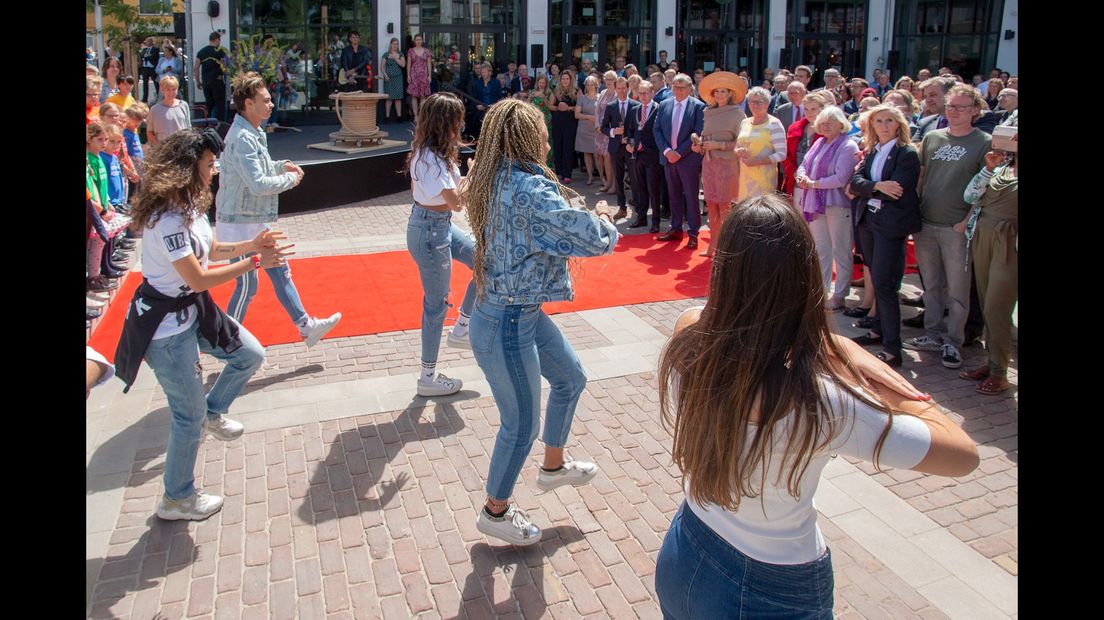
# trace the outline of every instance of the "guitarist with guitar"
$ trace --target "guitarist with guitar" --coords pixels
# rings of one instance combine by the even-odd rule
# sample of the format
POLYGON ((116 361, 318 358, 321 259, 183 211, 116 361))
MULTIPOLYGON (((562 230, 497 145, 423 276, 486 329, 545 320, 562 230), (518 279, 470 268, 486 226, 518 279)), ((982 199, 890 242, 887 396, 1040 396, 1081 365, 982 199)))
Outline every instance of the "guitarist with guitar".
POLYGON ((368 93, 372 77, 371 54, 367 47, 359 45, 360 35, 358 31, 354 30, 348 34, 349 44, 341 52, 339 76, 338 80, 342 91, 349 92, 356 90, 368 93))

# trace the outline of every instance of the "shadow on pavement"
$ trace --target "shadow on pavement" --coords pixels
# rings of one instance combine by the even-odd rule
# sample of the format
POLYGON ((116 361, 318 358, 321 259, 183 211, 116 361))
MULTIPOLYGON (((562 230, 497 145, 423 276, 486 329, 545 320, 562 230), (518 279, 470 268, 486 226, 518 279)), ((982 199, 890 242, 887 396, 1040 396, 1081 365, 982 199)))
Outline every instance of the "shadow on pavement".
MULTIPOLYGON (((86 560, 86 570, 94 571, 101 563, 92 593, 91 618, 112 618, 116 616, 109 609, 129 593, 160 588, 163 580, 171 574, 187 569, 199 561, 210 561, 213 565, 215 558, 200 558, 198 548, 188 530, 188 521, 164 521, 152 515, 145 522, 146 531, 136 540, 125 554, 86 560)), ((155 611, 163 607, 158 600, 151 611, 155 611)), ((178 600, 183 603, 186 593, 182 591, 178 600)), ((164 597, 175 596, 171 591, 165 591, 164 597)), ((211 552, 217 554, 217 548, 211 552)), ((141 610, 134 608, 135 613, 141 610)))

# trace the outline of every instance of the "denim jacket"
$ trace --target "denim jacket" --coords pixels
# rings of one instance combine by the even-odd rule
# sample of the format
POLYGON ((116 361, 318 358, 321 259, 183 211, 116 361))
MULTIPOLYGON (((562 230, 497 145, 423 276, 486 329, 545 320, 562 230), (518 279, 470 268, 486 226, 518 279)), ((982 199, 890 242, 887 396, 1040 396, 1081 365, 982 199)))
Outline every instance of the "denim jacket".
POLYGON ((216 195, 216 212, 217 222, 248 224, 271 223, 277 219, 278 209, 278 194, 295 186, 296 174, 284 170, 285 160, 273 161, 268 151, 265 131, 253 127, 240 113, 235 118, 225 138, 225 148, 220 158, 219 190, 216 195))
POLYGON ((486 282, 485 301, 502 305, 524 305, 573 299, 574 295, 567 261, 568 257, 588 257, 612 254, 620 235, 613 225, 590 212, 571 207, 559 193, 555 181, 515 166, 498 172, 497 185, 502 185, 499 216, 486 223, 484 232, 490 239, 484 255, 486 282))

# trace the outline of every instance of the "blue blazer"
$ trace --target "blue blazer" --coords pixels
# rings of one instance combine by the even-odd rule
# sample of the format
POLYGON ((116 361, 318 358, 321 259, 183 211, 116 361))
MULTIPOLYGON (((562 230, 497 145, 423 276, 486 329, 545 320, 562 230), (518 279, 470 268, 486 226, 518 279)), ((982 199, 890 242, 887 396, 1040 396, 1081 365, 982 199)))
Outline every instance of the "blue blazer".
POLYGON ((653 131, 659 152, 661 165, 666 166, 670 164, 663 154, 667 148, 673 148, 683 157, 676 165, 686 164, 700 166, 702 161, 701 155, 690 150, 692 144, 689 136, 694 133, 701 135, 704 127, 704 112, 706 105, 698 99, 693 97, 687 97, 678 137, 673 140, 671 134, 671 117, 676 101, 673 97, 663 101, 660 105, 653 131))

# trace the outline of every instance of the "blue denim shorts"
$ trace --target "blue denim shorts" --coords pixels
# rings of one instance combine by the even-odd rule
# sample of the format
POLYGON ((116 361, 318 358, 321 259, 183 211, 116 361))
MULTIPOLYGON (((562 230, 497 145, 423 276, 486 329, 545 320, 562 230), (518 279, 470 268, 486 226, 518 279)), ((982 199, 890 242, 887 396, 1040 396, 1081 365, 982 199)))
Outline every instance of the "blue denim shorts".
POLYGON ((702 522, 684 502, 672 521, 657 559, 656 589, 664 619, 714 619, 718 618, 832 620, 834 585, 830 551, 813 561, 803 564, 783 565, 760 562, 742 553, 702 522))

